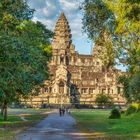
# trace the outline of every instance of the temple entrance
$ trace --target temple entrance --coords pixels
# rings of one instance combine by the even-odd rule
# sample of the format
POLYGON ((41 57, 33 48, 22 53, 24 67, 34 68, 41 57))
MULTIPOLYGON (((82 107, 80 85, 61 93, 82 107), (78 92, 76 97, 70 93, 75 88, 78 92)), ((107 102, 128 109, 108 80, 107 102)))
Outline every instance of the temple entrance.
POLYGON ((64 83, 61 81, 59 84, 59 93, 63 94, 64 92, 64 83))
POLYGON ((58 86, 59 86, 59 91, 58 104, 62 105, 60 106, 62 107, 63 106, 63 102, 64 98, 63 100, 64 92, 64 82, 62 81, 61 80, 58 86))

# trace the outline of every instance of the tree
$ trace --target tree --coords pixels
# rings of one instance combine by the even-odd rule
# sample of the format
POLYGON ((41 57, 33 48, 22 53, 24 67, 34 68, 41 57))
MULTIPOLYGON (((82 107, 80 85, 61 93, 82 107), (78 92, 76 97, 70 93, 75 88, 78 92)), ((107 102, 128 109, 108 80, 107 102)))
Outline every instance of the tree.
POLYGON ((140 90, 138 89, 139 83, 135 77, 139 76, 140 64, 139 62, 140 58, 140 25, 140 4, 139 0, 111 0, 113 1, 107 0, 85 0, 82 8, 84 13, 83 24, 84 31, 87 32, 88 36, 96 43, 97 41, 101 42, 102 47, 101 58, 103 60, 103 64, 108 67, 116 63, 111 63, 115 60, 119 60, 119 63, 121 63, 126 66, 128 70, 128 74, 124 78, 128 80, 121 83, 125 84, 124 85, 124 89, 126 97, 132 98, 136 100, 136 98, 134 98, 139 96, 140 90), (109 43, 103 39, 102 34, 106 33, 107 32, 108 33, 107 37, 111 36, 110 39, 110 43, 109 43), (135 89, 137 89, 137 92, 135 92, 135 89), (102 52, 106 52, 107 53, 102 53, 102 52), (134 96, 137 94, 138 96, 134 96), (107 45, 110 44, 111 42, 111 45, 107 45), (110 56, 111 53, 111 58, 110 56))
POLYGON ((7 120, 7 106, 12 102, 19 99, 22 96, 28 96, 31 90, 37 85, 42 84, 43 80, 47 79, 49 75, 48 73, 47 62, 51 56, 50 47, 50 39, 53 35, 51 31, 47 30, 44 25, 39 22, 35 23, 31 20, 34 10, 30 9, 25 0, 20 0, 17 1, 13 0, 1 0, 0 3, 0 60, 0 72, 1 70, 0 77, 0 99, 2 106, 2 111, 4 116, 4 120, 7 120))
POLYGON ((107 5, 109 9, 110 10, 114 12, 116 23, 115 32, 116 42, 114 43, 117 43, 115 47, 120 50, 121 50, 121 55, 123 57, 122 55, 126 55, 125 56, 124 58, 126 63, 125 63, 128 67, 129 68, 129 72, 134 73, 139 69, 137 64, 138 64, 140 56, 139 57, 140 51, 140 47, 139 49, 140 43, 140 37, 139 39, 140 33, 140 23, 139 25, 140 19, 140 4, 138 0, 112 0, 114 1, 107 0, 103 0, 107 5))
POLYGON ((129 102, 139 102, 140 100, 140 71, 136 73, 132 76, 127 75, 129 76, 123 76, 119 78, 119 82, 123 84, 124 88, 124 94, 128 101, 129 102))
POLYGON ((112 34, 114 34, 115 24, 115 17, 111 10, 109 10, 106 4, 101 0, 85 0, 83 3, 82 8, 84 13, 83 22, 83 27, 84 31, 88 34, 89 38, 93 40, 95 43, 96 44, 101 46, 102 47, 102 51, 100 53, 100 57, 104 65, 105 69, 110 69, 108 68, 114 66, 115 62, 115 52, 112 40, 112 34))
POLYGON ((139 86, 140 64, 139 62, 140 58, 140 23, 140 2, 137 0, 112 0, 114 1, 105 0, 110 10, 114 11, 114 15, 116 15, 116 21, 117 25, 115 30, 116 40, 115 40, 116 45, 115 47, 120 50, 120 57, 124 59, 122 60, 125 60, 125 65, 127 66, 128 70, 128 75, 124 77, 122 77, 122 82, 124 86, 125 96, 127 97, 128 101, 140 101, 140 90, 139 86))
POLYGON ((99 55, 98 55, 102 62, 104 67, 104 70, 108 71, 109 69, 110 68, 114 66, 115 64, 115 57, 116 59, 115 49, 113 45, 113 43, 110 33, 106 31, 104 31, 104 33, 100 35, 99 39, 96 41, 96 45, 102 46, 101 47, 101 49, 99 55))
POLYGON ((99 93, 96 97, 96 100, 95 101, 99 106, 110 105, 112 104, 112 98, 108 95, 106 95, 102 93, 100 95, 99 93))

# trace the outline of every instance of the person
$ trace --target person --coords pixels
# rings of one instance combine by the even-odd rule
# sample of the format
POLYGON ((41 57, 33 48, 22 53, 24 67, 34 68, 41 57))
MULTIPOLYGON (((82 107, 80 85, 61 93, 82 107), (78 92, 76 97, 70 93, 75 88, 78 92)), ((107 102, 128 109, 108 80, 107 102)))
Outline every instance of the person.
POLYGON ((65 108, 62 109, 63 115, 64 117, 65 112, 65 108))
POLYGON ((68 107, 67 111, 69 115, 70 113, 70 109, 68 107))
POLYGON ((60 107, 59 110, 60 118, 62 115, 62 109, 60 107))

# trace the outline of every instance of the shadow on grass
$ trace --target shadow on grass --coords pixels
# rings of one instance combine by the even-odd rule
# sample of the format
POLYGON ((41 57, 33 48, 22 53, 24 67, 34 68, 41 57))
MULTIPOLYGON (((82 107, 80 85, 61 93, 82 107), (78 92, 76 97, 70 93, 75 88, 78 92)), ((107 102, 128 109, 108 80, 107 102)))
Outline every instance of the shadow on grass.
POLYGON ((139 126, 140 120, 140 113, 139 113, 129 116, 122 115, 122 118, 120 119, 108 119, 109 115, 110 115, 110 111, 106 110, 74 110, 72 113, 72 114, 75 118, 77 121, 77 126, 79 130, 81 130, 87 139, 92 140, 132 140, 139 140, 140 138, 140 124, 139 126))
POLYGON ((23 131, 24 131, 30 127, 34 126, 35 124, 46 117, 47 117, 47 114, 40 113, 38 114, 19 114, 15 116, 16 115, 9 115, 8 121, 3 121, 3 119, 0 115, 0 140, 15 140, 16 135, 22 132, 23 131), (23 117, 28 121, 24 121, 20 118, 23 117))

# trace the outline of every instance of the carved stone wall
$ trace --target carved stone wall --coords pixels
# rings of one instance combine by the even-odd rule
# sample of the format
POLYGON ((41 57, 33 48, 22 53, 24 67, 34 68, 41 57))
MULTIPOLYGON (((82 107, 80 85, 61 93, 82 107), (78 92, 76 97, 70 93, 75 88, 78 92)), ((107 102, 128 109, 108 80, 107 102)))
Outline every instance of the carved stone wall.
POLYGON ((108 72, 104 72, 102 62, 99 57, 98 57, 101 50, 101 46, 95 45, 93 49, 93 54, 91 55, 82 55, 75 51, 75 48, 71 40, 71 31, 67 20, 63 12, 61 14, 56 24, 55 30, 55 34, 54 39, 52 43, 52 54, 53 52, 52 58, 50 62, 49 67, 51 75, 51 79, 50 81, 46 81, 44 89, 41 90, 39 96, 34 97, 32 100, 38 99, 39 103, 38 101, 34 106, 39 105, 43 103, 48 105, 49 104, 74 104, 72 103, 81 104, 95 104, 96 95, 100 93, 110 94, 113 98, 115 103, 121 104, 125 104, 125 100, 122 95, 123 91, 123 89, 122 85, 118 84, 117 81, 118 76, 119 76, 124 73, 121 72, 121 71, 114 68, 110 69, 108 72))

